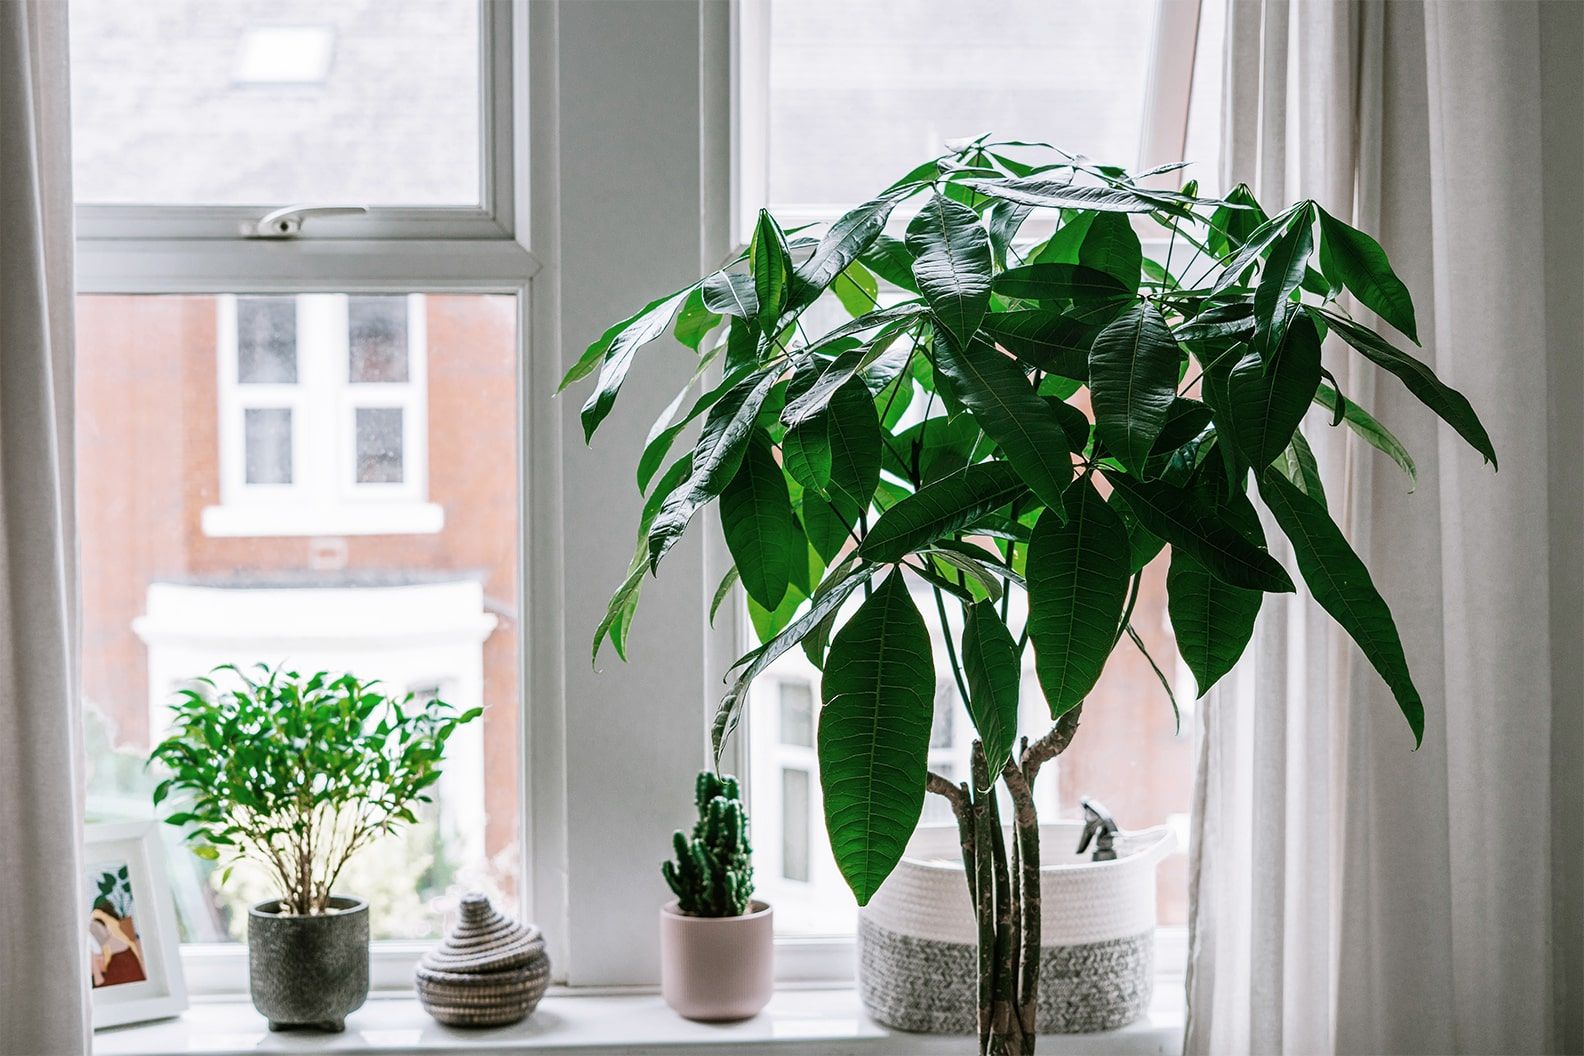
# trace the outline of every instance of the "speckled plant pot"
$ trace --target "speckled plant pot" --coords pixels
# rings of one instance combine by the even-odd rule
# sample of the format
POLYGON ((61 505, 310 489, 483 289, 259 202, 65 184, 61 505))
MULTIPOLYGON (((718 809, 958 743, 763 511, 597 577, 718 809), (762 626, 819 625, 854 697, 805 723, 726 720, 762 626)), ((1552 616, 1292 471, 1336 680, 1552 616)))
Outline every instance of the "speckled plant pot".
POLYGON ((369 918, 366 900, 332 895, 328 905, 337 912, 311 916, 281 915, 279 899, 257 903, 249 909, 248 937, 250 984, 253 1005, 267 1020, 272 1031, 303 1028, 342 1032, 346 1016, 363 1005, 369 991, 369 918))

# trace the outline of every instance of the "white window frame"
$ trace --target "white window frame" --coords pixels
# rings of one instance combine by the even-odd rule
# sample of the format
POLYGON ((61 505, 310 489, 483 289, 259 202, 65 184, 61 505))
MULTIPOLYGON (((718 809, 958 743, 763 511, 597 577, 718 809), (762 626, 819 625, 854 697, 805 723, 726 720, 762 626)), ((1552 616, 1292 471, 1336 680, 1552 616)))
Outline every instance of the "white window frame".
POLYGON ((405 382, 353 383, 350 379, 349 299, 347 294, 303 293, 295 295, 296 382, 286 383, 242 383, 239 379, 238 296, 224 293, 216 299, 220 502, 202 510, 202 530, 209 536, 309 536, 436 533, 444 527, 444 508, 427 501, 427 315, 425 294, 406 293, 408 378, 405 382), (292 411, 292 481, 288 484, 251 484, 246 481, 245 412, 257 408, 282 408, 292 411), (356 411, 365 408, 393 408, 403 411, 403 480, 392 483, 356 482, 356 411))

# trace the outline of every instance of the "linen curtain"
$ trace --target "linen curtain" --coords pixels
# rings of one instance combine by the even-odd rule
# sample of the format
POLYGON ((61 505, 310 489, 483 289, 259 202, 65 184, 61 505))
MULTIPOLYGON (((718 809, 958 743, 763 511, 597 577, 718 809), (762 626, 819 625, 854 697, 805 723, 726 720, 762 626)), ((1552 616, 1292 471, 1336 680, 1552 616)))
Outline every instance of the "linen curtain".
POLYGON ((0 782, 0 906, 5 911, 0 952, 0 1054, 74 1054, 88 1051, 88 1028, 79 846, 81 816, 76 640, 77 599, 72 450, 72 216, 66 4, 48 0, 0 2, 0 782))
POLYGON ((1415 298, 1424 361, 1470 398, 1492 436, 1502 467, 1492 470, 1388 376, 1333 347, 1325 354, 1345 393, 1393 430, 1417 459, 1417 492, 1393 463, 1313 414, 1306 423, 1336 516, 1393 610, 1428 714, 1425 741, 1418 753, 1389 692, 1347 639, 1308 598, 1268 599, 1246 661, 1203 708, 1193 856, 1188 1053, 1410 1053, 1579 1051, 1584 1046, 1579 797, 1584 761, 1578 657, 1584 637, 1579 568, 1581 290, 1579 54, 1584 54, 1584 18, 1567 4, 1305 3, 1264 0, 1228 5, 1222 177, 1246 181, 1272 207, 1307 196, 1378 236, 1415 298))

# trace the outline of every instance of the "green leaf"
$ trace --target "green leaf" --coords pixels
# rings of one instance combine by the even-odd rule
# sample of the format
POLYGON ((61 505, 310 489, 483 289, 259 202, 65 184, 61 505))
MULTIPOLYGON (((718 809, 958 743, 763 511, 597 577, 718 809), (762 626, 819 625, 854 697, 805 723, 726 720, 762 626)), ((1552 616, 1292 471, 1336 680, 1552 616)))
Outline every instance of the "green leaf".
POLYGON ((1229 304, 1213 305, 1178 327, 1174 333, 1179 342, 1195 342, 1225 338, 1247 339, 1253 335, 1255 328, 1252 303, 1247 301, 1237 301, 1229 304))
POLYGON ((936 193, 908 225, 906 246, 914 255, 913 276, 936 317, 959 343, 966 343, 975 332, 987 308, 991 290, 991 253, 987 234, 974 210, 936 193))
POLYGON ((1425 718, 1422 700, 1412 681, 1402 644, 1389 608, 1375 588, 1365 564, 1355 554, 1324 508, 1276 472, 1268 471, 1258 476, 1261 497, 1290 541, 1298 567, 1315 600, 1344 628, 1389 686, 1414 735, 1416 748, 1422 742, 1425 718))
POLYGON ((1083 209, 1101 212, 1151 212, 1161 207, 1161 201, 1167 196, 1157 193, 1089 185, 1078 185, 1064 180, 1045 177, 1033 177, 1010 180, 967 180, 962 183, 985 195, 1036 207, 1083 209))
POLYGON ((1028 634, 1035 651, 1035 670, 1054 719, 1081 702, 1098 680, 1117 637, 1127 588, 1129 548, 1126 528, 1086 476, 1073 483, 1066 499, 1068 515, 1065 525, 1047 513, 1040 515, 1030 541, 1026 569, 1029 605, 1028 634))
POLYGON ((680 420, 674 419, 682 403, 691 390, 691 384, 682 390, 655 421, 646 440, 637 468, 637 482, 641 492, 646 491, 654 474, 662 464, 677 436, 701 414, 705 412, 747 375, 749 368, 744 367, 729 374, 714 388, 700 395, 680 420))
POLYGON ((1205 566, 1185 551, 1173 549, 1167 577, 1168 611, 1179 652, 1195 678, 1200 698, 1232 668, 1249 643, 1264 592, 1232 586, 1213 576, 1205 566))
POLYGON ((1397 376, 1413 395, 1449 424, 1495 468, 1497 459, 1489 437, 1465 396, 1442 382, 1428 366, 1394 347, 1373 331, 1332 312, 1321 309, 1311 309, 1311 315, 1318 314, 1345 341, 1368 359, 1397 376))
POLYGON ((1306 217, 1314 202, 1307 200, 1296 204, 1250 233, 1247 239, 1231 257, 1220 262, 1222 270, 1212 288, 1211 296, 1215 297, 1239 282, 1245 271, 1292 227, 1301 213, 1306 217))
POLYGON ((1009 357, 977 340, 958 348, 948 336, 939 331, 934 347, 936 365, 986 434, 996 443, 1035 495, 1062 518, 1062 494, 1072 479, 1073 469, 1067 437, 1056 411, 1036 394, 1022 370, 1009 357))
POLYGON ((767 435, 762 430, 754 432, 738 469, 720 496, 720 517, 726 541, 748 595, 766 609, 774 610, 786 595, 795 560, 805 560, 806 543, 795 523, 786 484, 767 435))
POLYGON ((1135 295, 1122 283, 1107 273, 1080 265, 1061 263, 1037 263, 1010 269, 993 278, 994 292, 1024 300, 1033 300, 1048 306, 1056 306, 1065 302, 1093 306, 1121 306, 1133 300, 1135 295))
POLYGON ((879 480, 882 437, 874 403, 869 391, 860 379, 852 379, 838 389, 820 420, 826 430, 831 457, 831 468, 826 493, 843 513, 854 518, 868 509, 879 480))
POLYGON ((729 315, 757 325, 759 305, 754 276, 749 274, 718 271, 705 278, 700 291, 704 307, 722 315, 729 315))
POLYGON ((821 415, 786 430, 782 443, 782 467, 801 486, 814 492, 825 493, 830 481, 832 460, 829 434, 825 417, 821 415))
POLYGON ((1371 236, 1336 219, 1322 208, 1320 212, 1321 242, 1320 261, 1322 272, 1332 285, 1346 287, 1364 305, 1417 344, 1415 315, 1410 293, 1392 269, 1383 248, 1371 236))
POLYGON ((902 241, 881 234, 858 258, 875 274, 889 283, 913 294, 920 292, 912 270, 914 257, 902 241))
POLYGON ((1260 207, 1246 184, 1239 184, 1225 196, 1228 203, 1241 208, 1222 206, 1213 211, 1206 242, 1209 248, 1217 257, 1224 257, 1244 245, 1252 233, 1268 222, 1269 218, 1260 207))
POLYGON ((1097 330, 1095 326, 1074 320, 1056 311, 1041 309, 1022 309, 1005 312, 989 312, 981 322, 981 330, 999 346, 1040 370, 1088 383, 1088 355, 1097 330))
POLYGON ((811 545, 826 563, 835 560, 849 539, 847 526, 832 505, 815 491, 805 490, 800 499, 800 509, 804 530, 811 545))
POLYGON ((1165 422, 1167 411, 1175 398, 1181 352, 1158 308, 1142 301, 1098 334, 1089 355, 1089 381, 1098 439, 1134 474, 1142 476, 1145 462, 1165 422))
POLYGON ((586 442, 608 414, 627 375, 637 349, 665 333, 674 315, 693 290, 691 286, 665 299, 653 302, 638 314, 612 328, 591 346, 563 380, 561 389, 592 371, 594 361, 602 362, 596 387, 582 408, 581 417, 586 442), (595 355, 596 349, 602 350, 601 355, 595 355))
POLYGON ((1253 468, 1259 471, 1278 457, 1291 439, 1315 395, 1320 380, 1321 358, 1320 340, 1311 319, 1300 314, 1287 328, 1284 339, 1267 362, 1252 350, 1229 368, 1223 382, 1216 371, 1218 386, 1224 387, 1224 411, 1233 441, 1253 468))
POLYGON ((855 262, 842 271, 832 283, 830 289, 851 316, 859 317, 878 305, 878 285, 875 276, 861 264, 855 262))
POLYGON ((1291 592, 1295 589, 1288 574, 1274 558, 1228 523, 1228 516, 1200 489, 1184 489, 1156 481, 1139 481, 1118 473, 1104 471, 1116 493, 1120 493, 1142 525, 1171 546, 1182 549, 1205 565, 1214 576, 1232 585, 1269 592, 1291 592))
POLYGON ((1304 493, 1314 499, 1323 507, 1327 505, 1322 482, 1315 457, 1302 432, 1295 432, 1290 443, 1272 465, 1304 493))
POLYGON ((851 209, 831 225, 811 256, 794 270, 793 289, 789 307, 796 308, 809 304, 868 249, 882 232, 893 209, 903 195, 891 191, 851 209))
POLYGON ((1350 401, 1344 401, 1338 392, 1329 386, 1321 384, 1316 391, 1314 402, 1340 416, 1354 432, 1376 449, 1386 454, 1398 464, 1410 479, 1410 492, 1417 486, 1416 466, 1410 454, 1396 437, 1367 411, 1350 401))
POLYGON ((1120 213, 1096 213, 1079 248, 1078 263, 1117 278, 1132 294, 1137 292, 1141 276, 1142 252, 1140 241, 1127 215, 1120 213))
POLYGON ((1067 210, 1063 212, 1063 220, 1061 225, 1044 245, 1038 248, 1029 259, 1027 263, 1060 263, 1077 264, 1082 242, 1099 213, 1067 210))
POLYGON ((704 303, 701 289, 695 287, 689 294, 677 316, 673 334, 680 343, 697 352, 705 336, 721 322, 722 316, 710 310, 704 303))
POLYGON ((859 547, 859 555, 868 560, 881 563, 896 562, 909 553, 978 520, 1028 491, 1016 470, 1005 461, 976 463, 925 486, 886 511, 873 524, 859 547))
POLYGON ((1021 682, 1021 660, 1017 645, 991 602, 986 601, 967 607, 962 642, 962 662, 969 693, 968 709, 976 731, 984 746, 991 775, 998 774, 1011 755, 1016 734, 1021 682))
POLYGON ((1272 245, 1261 274, 1254 298, 1255 335, 1254 348, 1261 358, 1269 358, 1271 350, 1282 338, 1282 323, 1286 322, 1289 297, 1302 281, 1306 265, 1313 248, 1310 213, 1306 210, 1296 213, 1288 228, 1272 245))
POLYGON ((821 688, 822 704, 818 728, 818 760, 827 831, 836 864, 861 905, 865 905, 897 864, 922 812, 936 681, 928 632, 898 569, 862 606, 835 636, 827 658, 821 688))
POLYGON ((788 287, 791 277, 790 251, 783 233, 773 217, 761 208, 750 248, 750 261, 758 307, 757 318, 762 331, 769 333, 776 329, 776 323, 787 302, 788 287))

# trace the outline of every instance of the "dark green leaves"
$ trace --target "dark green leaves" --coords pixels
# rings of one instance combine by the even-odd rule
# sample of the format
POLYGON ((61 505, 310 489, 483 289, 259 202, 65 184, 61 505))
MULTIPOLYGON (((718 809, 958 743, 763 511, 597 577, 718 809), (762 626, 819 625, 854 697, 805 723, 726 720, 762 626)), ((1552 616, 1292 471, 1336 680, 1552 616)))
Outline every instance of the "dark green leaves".
POLYGON ((1397 376, 1416 397, 1450 425, 1494 467, 1498 462, 1489 437, 1467 399, 1459 392, 1444 384, 1428 366, 1394 347, 1373 331, 1335 313, 1321 309, 1310 309, 1311 313, 1323 318, 1331 330, 1368 359, 1397 376))
POLYGON ((758 304, 757 318, 761 331, 772 333, 782 311, 786 305, 791 275, 791 258, 785 237, 779 226, 766 210, 761 209, 749 253, 755 291, 758 304))
POLYGON ((932 196, 908 226, 906 244, 915 257, 912 270, 919 287, 939 322, 961 343, 966 343, 974 333, 988 306, 991 287, 991 253, 987 234, 974 210, 939 194, 932 196))
POLYGON ((838 390, 825 413, 813 425, 823 421, 830 451, 831 469, 826 494, 847 517, 856 517, 868 509, 879 480, 882 438, 874 402, 861 380, 853 378, 838 390))
POLYGON ((1156 481, 1138 481, 1121 474, 1107 473, 1107 478, 1145 528, 1175 548, 1182 549, 1205 565, 1213 575, 1232 585, 1269 592, 1292 592, 1295 588, 1285 570, 1270 555, 1236 529, 1205 489, 1184 489, 1156 481))
POLYGON ((1094 686, 1117 639, 1127 585, 1129 549, 1127 531, 1118 515, 1103 501, 1086 476, 1073 484, 1067 497, 1068 520, 1064 525, 1047 511, 1040 516, 1030 542, 1026 568, 1029 602, 1029 637, 1035 649, 1036 672, 1054 718, 1081 702, 1094 686))
POLYGON ((1089 379, 1097 434, 1101 442, 1133 473, 1142 477, 1145 462, 1165 420, 1167 411, 1174 399, 1181 353, 1162 315, 1153 304, 1141 302, 1106 327, 1095 339, 1089 355, 1089 379))
POLYGON ((1389 609, 1377 591, 1368 572, 1323 507, 1273 470, 1258 476, 1261 497, 1292 544, 1299 569, 1316 600, 1354 640, 1391 689, 1415 737, 1416 746, 1422 742, 1425 718, 1422 700, 1411 679, 1401 641, 1389 609))
POLYGON ((1028 490, 1015 470, 1007 462, 995 461, 974 464, 940 479, 894 505, 878 518, 859 547, 859 554, 867 560, 882 563, 896 562, 909 553, 982 518, 1028 490))
POLYGON ((1055 410, 1036 394, 1022 370, 1009 357, 977 340, 959 348, 945 334, 939 334, 934 344, 936 368, 947 378, 957 398, 967 407, 986 434, 1001 447, 1004 454, 1037 497, 1060 516, 1062 495, 1073 476, 1068 440, 1055 410))
POLYGON ((691 286, 667 298, 653 302, 639 313, 606 331, 585 353, 563 380, 562 388, 591 372, 596 361, 602 363, 595 389, 583 406, 581 416, 587 441, 609 412, 626 377, 638 348, 665 333, 679 307, 692 291, 691 286))
POLYGON ((1092 210, 1103 212, 1150 212, 1161 207, 1161 197, 1127 189, 1075 184, 1059 179, 1037 176, 1012 180, 967 180, 962 183, 985 195, 1030 206, 1092 210))
POLYGON ((1082 382, 1088 381, 1088 353, 1097 330, 1094 326, 1074 320, 1056 311, 1041 309, 1024 309, 986 314, 981 323, 981 330, 999 346, 1038 369, 1082 382))
POLYGON ((962 664, 969 692, 968 709, 976 731, 983 743, 991 774, 998 774, 1011 754, 1016 733, 1022 672, 1020 654, 1016 643, 991 602, 983 601, 966 607, 962 646, 962 664))
POLYGON ((1364 305, 1417 344, 1418 340, 1413 306, 1410 293, 1393 271, 1383 249, 1372 237, 1334 218, 1320 208, 1321 245, 1320 258, 1321 271, 1333 286, 1344 286, 1364 305))
MULTIPOLYGON (((1249 642, 1263 597, 1263 592, 1233 586, 1211 575, 1208 569, 1185 550, 1173 549, 1167 579, 1168 611, 1179 651, 1194 677, 1200 698, 1235 664, 1249 642)), ((1241 527, 1254 533, 1260 533, 1258 517, 1248 516, 1241 527)))
POLYGON ((720 514, 725 537, 747 594, 767 610, 775 610, 786 594, 795 561, 806 561, 806 541, 796 525, 785 481, 772 451, 768 436, 760 430, 753 435, 737 471, 720 496, 720 514))
POLYGON ((1134 298, 1128 287, 1110 274, 1086 266, 1064 263, 1038 263, 1010 269, 996 276, 993 282, 994 291, 1010 297, 1037 301, 1046 306, 1056 306, 1067 302, 1091 310, 1083 314, 1107 313, 1111 315, 1134 298))
POLYGON ((1416 467, 1411 455, 1396 437, 1367 411, 1350 401, 1345 401, 1335 389, 1323 384, 1317 388, 1314 402, 1340 416, 1356 434, 1378 450, 1386 454, 1398 464, 1410 479, 1410 491, 1417 485, 1416 467))
POLYGON ((1097 213, 1088 229, 1079 248, 1078 263, 1112 276, 1131 292, 1137 292, 1141 274, 1142 253, 1140 241, 1128 216, 1122 213, 1097 213))
POLYGON ((818 733, 818 757, 826 823, 834 859, 861 906, 866 903, 896 865, 923 809, 936 679, 928 631, 909 594, 901 572, 897 570, 862 606, 835 636, 825 663, 818 733))
POLYGON ((1287 316, 1289 297, 1301 282, 1313 247, 1310 213, 1305 209, 1296 214, 1285 232, 1272 243, 1254 296, 1255 349, 1262 358, 1269 358, 1270 350, 1280 341, 1287 316))
POLYGON ((1231 436, 1240 453, 1257 470, 1273 462, 1287 446, 1314 397, 1320 381, 1321 358, 1320 341, 1312 320, 1300 313, 1287 328, 1285 336, 1270 359, 1264 362, 1256 351, 1248 353, 1223 373, 1218 370, 1209 371, 1210 389, 1221 425, 1230 427, 1231 436))
POLYGON ((796 308, 810 303, 871 245, 883 230, 892 210, 903 195, 894 192, 881 195, 850 210, 832 224, 809 259, 795 268, 790 306, 796 308))

